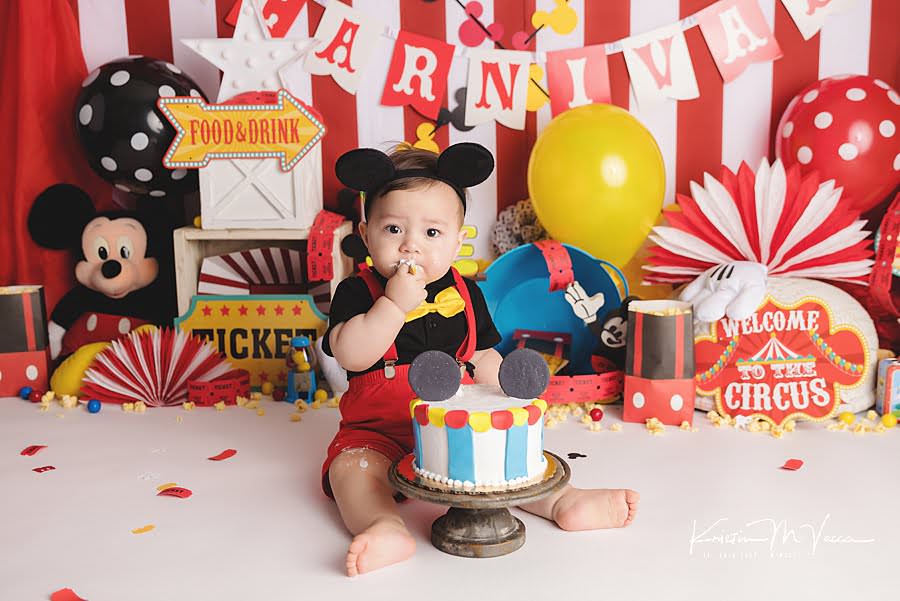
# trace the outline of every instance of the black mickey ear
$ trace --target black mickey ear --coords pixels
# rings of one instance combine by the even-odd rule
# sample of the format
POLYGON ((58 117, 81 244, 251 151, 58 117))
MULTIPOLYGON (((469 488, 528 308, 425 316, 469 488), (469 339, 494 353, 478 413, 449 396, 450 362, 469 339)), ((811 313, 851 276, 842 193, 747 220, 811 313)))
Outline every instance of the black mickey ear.
POLYGON ((80 247, 83 227, 96 215, 93 202, 86 192, 75 186, 67 184, 57 184, 47 188, 36 198, 28 216, 27 224, 32 239, 39 245, 46 248, 60 250, 80 247))
POLYGON ((371 191, 379 188, 393 177, 395 173, 394 165, 388 155, 376 149, 362 148, 349 151, 339 157, 335 165, 335 172, 339 180, 347 187, 360 191, 371 191))
POLYGON ((513 351, 503 359, 499 369, 499 379, 501 387, 507 396, 522 399, 533 399, 538 397, 546 390, 550 377, 549 367, 538 352, 526 348, 520 348, 513 351))
POLYGON ((487 179, 494 170, 494 159, 489 150, 479 144, 468 142, 455 144, 450 146, 440 154, 437 164, 437 174, 442 178, 449 180, 461 188, 467 188, 481 183, 487 179))
POLYGON ((365 260, 368 254, 368 250, 362 238, 357 234, 349 234, 342 239, 340 246, 344 255, 353 259, 357 262, 361 262, 365 260))
POLYGON ((431 350, 421 353, 413 361, 408 372, 408 380, 413 390, 421 400, 432 402, 443 401, 450 398, 458 391, 461 381, 459 365, 454 358, 440 351, 431 350))

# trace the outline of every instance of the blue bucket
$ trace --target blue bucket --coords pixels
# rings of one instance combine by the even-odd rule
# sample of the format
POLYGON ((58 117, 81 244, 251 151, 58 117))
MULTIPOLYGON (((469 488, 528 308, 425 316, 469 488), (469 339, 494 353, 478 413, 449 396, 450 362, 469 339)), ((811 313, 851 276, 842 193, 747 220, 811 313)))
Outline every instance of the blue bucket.
MULTIPOLYGON (((548 268, 542 253, 534 244, 528 244, 516 248, 502 255, 487 268, 484 281, 479 282, 495 325, 503 340, 495 348, 504 356, 516 348, 513 334, 516 329, 525 329, 569 333, 572 337, 569 360, 572 374, 593 374, 590 357, 598 341, 581 319, 575 315, 562 290, 551 292, 548 268)), ((628 295, 627 281, 621 271, 611 263, 601 260, 574 246, 563 244, 570 257, 575 278, 589 296, 601 292, 606 303, 598 311, 599 318, 609 311, 619 307, 623 298, 628 295), (621 284, 617 284, 610 272, 619 277, 621 284)))

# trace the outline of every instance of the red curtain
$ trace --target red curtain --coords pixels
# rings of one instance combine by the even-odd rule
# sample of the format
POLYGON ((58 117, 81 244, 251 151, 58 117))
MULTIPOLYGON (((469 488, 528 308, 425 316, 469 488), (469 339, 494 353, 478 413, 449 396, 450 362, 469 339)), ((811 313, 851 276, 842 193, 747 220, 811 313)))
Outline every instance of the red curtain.
POLYGON ((113 209, 110 186, 92 172, 85 159, 75 133, 74 101, 87 72, 81 48, 77 19, 70 4, 56 0, 0 1, 0 23, 6 24, 0 45, 0 79, 3 83, 3 91, 0 95, 0 130, 3 134, 0 152, 0 223, 4 235, 0 236, 0 285, 23 284, 44 284, 48 315, 57 301, 74 284, 72 254, 67 252, 41 249, 31 240, 27 227, 27 215, 34 199, 45 187, 62 182, 78 185, 89 193, 99 209, 113 209))

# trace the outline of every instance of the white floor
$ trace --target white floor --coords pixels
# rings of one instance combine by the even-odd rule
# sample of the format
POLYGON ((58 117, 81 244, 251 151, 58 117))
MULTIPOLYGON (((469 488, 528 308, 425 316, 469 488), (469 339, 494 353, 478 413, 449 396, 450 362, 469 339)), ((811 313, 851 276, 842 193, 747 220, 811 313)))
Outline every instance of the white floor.
MULTIPOLYGON (((517 512, 528 528, 525 547, 503 558, 476 560, 444 555, 429 544, 430 523, 446 509, 412 500, 401 507, 419 544, 412 561, 352 580, 342 575, 344 552, 349 541, 334 506, 319 490, 321 456, 337 425, 337 410, 307 411, 301 423, 290 423, 288 404, 265 403, 265 417, 237 407, 225 411, 158 409, 139 416, 106 406, 100 414, 55 408, 46 413, 19 399, 0 399, 0 601, 47 600, 52 592, 67 586, 89 601, 172 600, 253 601, 375 599, 638 599, 883 599, 896 596, 900 538, 897 501, 900 496, 900 428, 882 435, 854 435, 808 424, 783 439, 713 427, 698 412, 696 434, 670 428, 663 436, 652 436, 639 425, 627 424, 622 432, 591 433, 574 420, 546 432, 546 447, 564 457, 575 451, 588 456, 569 460, 575 484, 582 487, 630 487, 642 492, 641 509, 634 524, 623 530, 567 533, 534 516, 517 512), (189 499, 156 497, 156 487, 170 481, 194 491, 189 499), (787 458, 801 458, 806 464, 796 473, 779 469, 787 458), (231 447, 239 454, 221 463, 205 459, 231 447), (32 457, 20 456, 20 450, 37 443, 48 447, 32 457), (142 535, 130 532, 150 523, 156 528, 142 535), (52 464, 57 469, 37 474, 31 468, 52 464)), ((603 423, 619 421, 612 408, 603 423)))

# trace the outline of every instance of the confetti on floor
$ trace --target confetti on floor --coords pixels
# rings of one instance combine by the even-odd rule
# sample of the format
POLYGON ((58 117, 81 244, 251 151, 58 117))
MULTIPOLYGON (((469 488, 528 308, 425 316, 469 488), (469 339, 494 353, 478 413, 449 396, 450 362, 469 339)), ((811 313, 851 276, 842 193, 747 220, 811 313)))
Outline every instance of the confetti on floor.
POLYGON ((49 465, 45 466, 34 468, 31 470, 37 473, 43 473, 47 471, 55 470, 56 469, 54 466, 49 465))
POLYGON ((189 497, 193 494, 191 490, 182 487, 174 486, 170 486, 158 492, 156 496, 169 496, 184 499, 189 497))
POLYGON ((569 459, 585 458, 588 456, 583 454, 575 452, 571 452, 567 455, 569 459))
POLYGON ((229 458, 237 454, 237 451, 233 449, 227 449, 216 455, 208 458, 209 460, 216 461, 221 461, 229 458))
POLYGON ((788 459, 785 463, 781 468, 782 469, 794 471, 800 469, 804 462, 799 459, 788 459))
POLYGON ((50 601, 86 601, 86 600, 77 595, 72 589, 68 588, 64 588, 53 592, 50 596, 50 601))
POLYGON ((32 456, 40 451, 45 448, 47 448, 46 445, 30 445, 22 450, 19 455, 26 456, 32 456))
POLYGON ((147 525, 130 531, 134 534, 141 534, 149 532, 155 529, 155 525, 151 524, 147 525))

